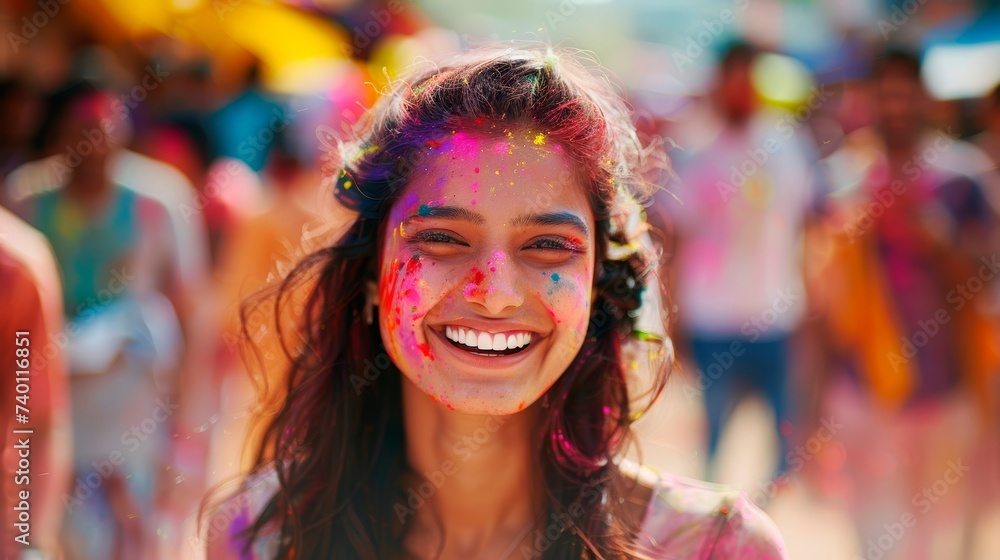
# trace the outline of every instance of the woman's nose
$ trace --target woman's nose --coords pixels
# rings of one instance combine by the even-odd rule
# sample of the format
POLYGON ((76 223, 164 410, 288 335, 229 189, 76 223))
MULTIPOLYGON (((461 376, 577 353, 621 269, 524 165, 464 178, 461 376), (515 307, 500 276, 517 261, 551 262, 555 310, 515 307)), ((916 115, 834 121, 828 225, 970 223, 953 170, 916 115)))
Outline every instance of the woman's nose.
POLYGON ((519 307, 524 301, 523 292, 520 288, 521 283, 518 270, 503 251, 497 250, 490 254, 487 262, 474 269, 464 289, 464 294, 467 301, 482 306, 489 315, 497 316, 503 314, 506 309, 519 307))

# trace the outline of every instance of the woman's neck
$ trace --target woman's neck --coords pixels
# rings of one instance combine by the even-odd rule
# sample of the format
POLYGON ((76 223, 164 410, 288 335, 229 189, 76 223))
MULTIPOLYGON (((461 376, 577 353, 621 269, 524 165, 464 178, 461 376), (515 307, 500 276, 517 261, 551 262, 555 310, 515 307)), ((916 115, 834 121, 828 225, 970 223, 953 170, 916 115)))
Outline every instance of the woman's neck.
POLYGON ((533 406, 511 416, 470 415, 449 410, 429 397, 404 377, 403 382, 403 405, 408 463, 425 479, 406 482, 407 508, 396 511, 401 520, 409 523, 407 548, 419 555, 442 553, 441 558, 460 557, 498 557, 507 548, 519 545, 519 539, 545 510, 544 491, 536 433, 538 406, 533 406))

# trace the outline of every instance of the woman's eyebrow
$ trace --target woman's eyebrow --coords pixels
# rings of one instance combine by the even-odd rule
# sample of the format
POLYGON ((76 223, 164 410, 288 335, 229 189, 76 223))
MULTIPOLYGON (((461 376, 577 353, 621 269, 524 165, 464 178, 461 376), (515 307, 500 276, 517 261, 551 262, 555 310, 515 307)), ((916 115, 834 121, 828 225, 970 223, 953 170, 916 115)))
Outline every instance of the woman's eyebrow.
POLYGON ((466 208, 453 206, 437 206, 421 205, 416 213, 409 214, 404 220, 404 223, 412 220, 421 218, 444 219, 456 220, 469 222, 478 225, 484 224, 486 220, 484 216, 466 208))
POLYGON ((577 230, 585 237, 589 235, 589 229, 584 221, 579 217, 573 213, 564 211, 565 212, 556 212, 536 214, 527 214, 516 217, 512 222, 512 226, 516 227, 533 226, 567 226, 577 230))

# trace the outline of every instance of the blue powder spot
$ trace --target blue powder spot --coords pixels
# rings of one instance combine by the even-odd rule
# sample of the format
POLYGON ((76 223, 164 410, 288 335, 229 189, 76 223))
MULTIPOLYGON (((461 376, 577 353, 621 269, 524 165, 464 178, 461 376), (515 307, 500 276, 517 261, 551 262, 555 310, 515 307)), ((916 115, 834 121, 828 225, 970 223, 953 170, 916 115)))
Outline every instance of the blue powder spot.
POLYGON ((420 205, 418 209, 418 215, 422 217, 429 216, 430 214, 430 209, 427 205, 423 204, 425 205, 420 205))
POLYGON ((554 282, 558 282, 560 279, 560 277, 558 273, 553 273, 551 276, 552 281, 554 282))

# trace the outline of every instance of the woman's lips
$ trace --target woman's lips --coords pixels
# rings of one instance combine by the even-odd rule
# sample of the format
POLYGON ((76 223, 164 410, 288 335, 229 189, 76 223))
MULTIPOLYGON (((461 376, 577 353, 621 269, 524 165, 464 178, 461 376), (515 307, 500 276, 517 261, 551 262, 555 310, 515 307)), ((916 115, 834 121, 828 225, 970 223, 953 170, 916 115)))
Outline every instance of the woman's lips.
MULTIPOLYGON (((429 329, 428 335, 432 353, 437 356, 444 357, 446 361, 456 365, 463 364, 472 368, 466 372, 471 376, 487 370, 498 371, 509 371, 512 375, 516 370, 511 370, 536 353, 544 337, 536 332, 522 331, 503 331, 503 333, 490 333, 486 331, 474 331, 477 343, 475 347, 448 338, 446 334, 447 327, 429 329), (523 345, 503 350, 486 350, 478 348, 479 336, 482 332, 493 335, 502 334, 508 339, 513 333, 517 344, 517 335, 523 333, 526 340, 523 345)), ((470 328, 465 327, 467 339, 470 328)), ((452 332, 453 338, 457 338, 458 333, 452 332)))
POLYGON ((445 337, 456 345, 465 349, 485 351, 505 351, 509 350, 513 352, 519 351, 531 343, 532 333, 528 331, 514 331, 492 332, 457 326, 446 325, 444 331, 445 337))

